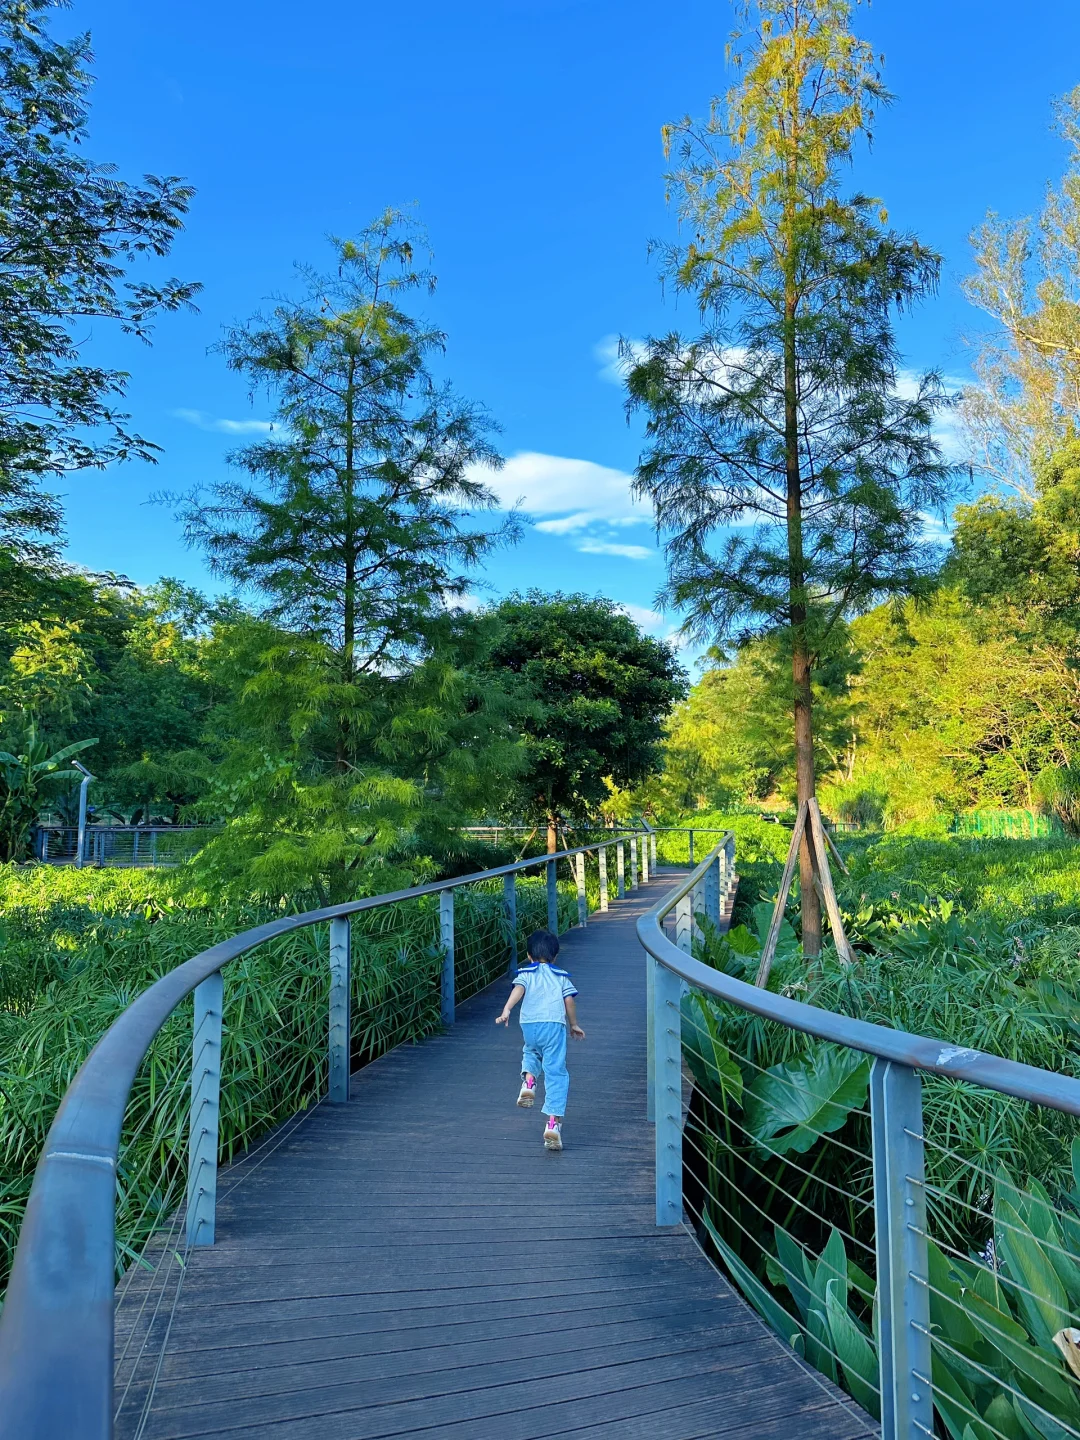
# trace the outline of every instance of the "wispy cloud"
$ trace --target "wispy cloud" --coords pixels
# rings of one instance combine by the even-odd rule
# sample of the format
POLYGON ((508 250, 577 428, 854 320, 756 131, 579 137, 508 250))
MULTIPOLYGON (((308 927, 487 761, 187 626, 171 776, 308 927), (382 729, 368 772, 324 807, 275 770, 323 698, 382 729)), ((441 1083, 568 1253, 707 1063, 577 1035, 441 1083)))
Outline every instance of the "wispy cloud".
POLYGON ((656 552, 640 545, 616 543, 595 539, 583 539, 574 546, 580 553, 618 557, 637 561, 648 560, 655 557, 656 552))
POLYGON ((667 624, 665 616, 659 611, 633 603, 619 603, 618 608, 630 618, 641 628, 648 631, 662 631, 667 624))
POLYGON ((212 417, 199 410, 178 408, 171 412, 173 416, 204 431, 235 436, 257 435, 268 436, 274 428, 271 422, 253 419, 247 420, 238 420, 212 417))
POLYGON ((634 498, 631 493, 632 477, 626 472, 590 461, 535 452, 520 452, 510 458, 499 472, 477 466, 471 474, 492 489, 503 509, 519 506, 528 516, 539 517, 536 529, 549 534, 566 535, 598 523, 617 526, 653 523, 650 503, 634 498))
POLYGON ((629 368, 645 355, 645 346, 643 341, 633 340, 626 342, 625 353, 620 355, 620 337, 612 334, 601 339, 594 347, 594 354, 601 366, 598 376, 606 382, 621 386, 624 382, 629 368))

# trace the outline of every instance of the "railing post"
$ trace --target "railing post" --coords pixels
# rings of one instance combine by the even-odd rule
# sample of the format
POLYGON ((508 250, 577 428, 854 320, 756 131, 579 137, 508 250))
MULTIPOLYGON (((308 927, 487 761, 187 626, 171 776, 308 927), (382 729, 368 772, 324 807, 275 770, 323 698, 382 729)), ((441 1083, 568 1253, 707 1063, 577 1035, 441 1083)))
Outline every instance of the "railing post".
POLYGON ((650 832, 649 840, 651 864, 654 874, 657 868, 657 844, 658 842, 656 830, 650 832))
POLYGON ((692 954, 693 918, 693 898, 692 893, 688 893, 678 900, 676 904, 675 942, 679 949, 688 954, 692 954))
POLYGON ((518 968, 517 916, 516 895, 516 873, 511 873, 504 876, 503 886, 504 890, 504 913, 508 939, 508 976, 514 976, 518 968))
POLYGON ((441 976, 441 1017, 443 1025, 452 1025, 455 1020, 455 949, 454 926, 454 891, 450 889, 440 892, 440 940, 443 951, 443 960, 441 976))
POLYGON ((333 1104, 348 1103, 351 1060, 351 922, 348 916, 331 919, 330 928, 329 1074, 328 1099, 333 1104))
POLYGON ((704 876, 695 885, 690 893, 691 907, 691 934, 694 941, 701 942, 705 936, 698 919, 699 915, 705 911, 705 887, 704 876))
POLYGON ((691 868, 695 863, 695 857, 694 830, 691 828, 688 833, 688 861, 691 868))
POLYGON ((718 929, 720 924, 721 864, 724 852, 721 851, 715 856, 705 873, 703 884, 703 909, 710 923, 718 929))
POLYGON ((598 850, 599 890, 599 907, 601 912, 606 912, 609 907, 607 869, 607 846, 601 845, 598 850))
POLYGON ((646 954, 646 1026, 647 1048, 647 1121, 654 1124, 656 1115, 655 1072, 654 1017, 655 998, 654 993, 654 981, 658 963, 646 954))
POLYGON ((552 934, 559 935, 558 922, 557 862, 549 860, 546 865, 547 912, 548 918, 548 929, 552 934))
POLYGON ((578 923, 581 928, 585 928, 587 921, 587 906, 585 866, 585 854, 582 850, 575 858, 575 873, 577 893, 578 913, 578 923))
POLYGON ((619 840, 616 845, 617 883, 617 899, 624 899, 626 892, 625 843, 619 840))
POLYGON ((725 871, 726 879, 725 891, 723 897, 723 902, 725 910, 732 904, 736 882, 735 875, 735 841, 733 835, 726 843, 725 847, 726 863, 725 871))
POLYGON ((675 1226, 682 1222, 682 1126, 680 981, 675 975, 650 957, 649 965, 652 972, 652 1022, 655 1069, 654 1076, 656 1225, 675 1226))
POLYGON ((186 1214, 186 1233, 188 1247, 214 1245, 215 1231, 219 1128, 223 996, 223 980, 221 972, 209 976, 196 987, 194 997, 191 1096, 189 1116, 189 1157, 186 1214))
POLYGON ((638 888, 638 841, 636 836, 632 836, 630 840, 631 876, 631 887, 636 891, 638 888))
POLYGON ((879 1351, 882 1440, 912 1440, 933 1433, 933 1411, 925 1176, 920 1075, 909 1067, 877 1057, 872 1066, 870 1091, 879 1319, 879 1351))
POLYGON ((647 835, 643 834, 640 838, 640 856, 642 879, 642 884, 648 884, 650 875, 649 866, 648 839, 647 835))

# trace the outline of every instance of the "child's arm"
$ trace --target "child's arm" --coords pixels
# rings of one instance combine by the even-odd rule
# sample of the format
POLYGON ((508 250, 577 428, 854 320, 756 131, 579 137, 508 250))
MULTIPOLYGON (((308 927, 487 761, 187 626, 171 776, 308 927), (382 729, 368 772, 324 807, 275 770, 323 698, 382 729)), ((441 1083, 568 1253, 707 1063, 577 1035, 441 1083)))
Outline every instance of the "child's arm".
POLYGON ((525 994, 525 987, 519 984, 515 984, 512 989, 501 1014, 496 1019, 495 1024, 508 1024, 511 1012, 525 994))
POLYGON ((585 1032, 579 1025, 577 1021, 576 1008, 574 998, 566 995, 564 1002, 569 1029, 573 1038, 581 1040, 585 1038, 585 1032))

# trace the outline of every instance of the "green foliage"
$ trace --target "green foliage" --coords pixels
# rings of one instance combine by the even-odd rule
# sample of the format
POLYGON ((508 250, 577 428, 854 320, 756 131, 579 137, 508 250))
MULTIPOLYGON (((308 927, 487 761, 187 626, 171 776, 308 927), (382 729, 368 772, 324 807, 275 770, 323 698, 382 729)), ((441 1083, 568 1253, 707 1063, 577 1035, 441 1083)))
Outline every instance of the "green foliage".
POLYGON ((18 745, 18 753, 0 749, 0 862, 22 857, 30 829, 36 819, 43 794, 60 781, 82 781, 80 771, 62 768, 67 761, 94 744, 93 740, 77 742, 52 753, 50 746, 38 738, 32 723, 18 745))
MULTIPOLYGON (((4 1282, 42 1143, 67 1086, 103 1032, 149 984, 198 952, 276 914, 252 904, 223 903, 218 895, 182 894, 175 878, 152 872, 61 870, 0 865, 0 1285, 4 1282)), ((329 970, 326 928, 276 939, 226 967, 221 1110, 222 1159, 227 1163, 266 1132, 317 1099, 325 1090, 329 970)), ((179 1007, 153 1042, 132 1089, 121 1138, 116 1259, 121 1271, 132 1262, 151 1233, 170 1223, 182 1199, 186 1173, 192 1010, 190 999, 179 1007)), ((438 896, 360 915, 353 920, 353 1069, 394 1047, 432 1034, 440 1028, 440 953, 438 896)), ((456 994, 464 1000, 505 972, 508 957, 501 881, 481 883, 456 893, 456 994)), ((529 877, 518 883, 518 947, 523 955, 526 934, 547 921, 544 880, 529 877)), ((560 890, 560 925, 576 923, 576 897, 569 883, 560 890)))
POLYGON ((492 674, 519 687, 518 693, 531 708, 526 727, 526 765, 503 807, 506 812, 545 822, 558 815, 578 817, 596 813, 617 788, 638 783, 657 767, 663 722, 673 704, 685 691, 685 676, 670 646, 647 636, 612 601, 578 595, 532 593, 510 596, 484 613, 498 628, 486 663, 492 674))
POLYGON ((152 460, 155 447, 127 429, 127 417, 116 406, 126 387, 127 374, 86 362, 80 351, 94 320, 115 322, 121 330, 147 339, 154 315, 189 304, 199 286, 170 279, 160 283, 125 279, 132 260, 167 256, 194 192, 175 177, 146 176, 142 186, 130 184, 84 155, 91 55, 87 34, 63 43, 52 38, 45 27, 56 0, 6 0, 0 7, 0 227, 3 261, 0 265, 0 543, 41 555, 40 537, 56 536, 61 525, 58 502, 38 489, 41 479, 133 456, 152 460))

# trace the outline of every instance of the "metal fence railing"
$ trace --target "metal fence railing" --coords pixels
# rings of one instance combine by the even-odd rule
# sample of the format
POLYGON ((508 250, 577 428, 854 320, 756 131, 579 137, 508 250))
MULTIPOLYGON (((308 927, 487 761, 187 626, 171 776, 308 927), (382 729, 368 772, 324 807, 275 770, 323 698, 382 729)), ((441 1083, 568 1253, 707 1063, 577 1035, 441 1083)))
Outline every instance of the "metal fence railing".
POLYGON ((804 1003, 806 966, 797 952, 772 972, 778 993, 737 978, 754 968, 719 937, 718 868, 726 863, 721 844, 637 923, 648 958, 650 1009, 649 1091, 655 1120, 657 1225, 688 1225, 702 1247, 796 1355, 841 1386, 880 1423, 884 1440, 1077 1440, 1080 1427, 1080 1080, 804 1003), (707 953, 729 969, 701 963, 707 953))
POLYGON ((37 826, 34 841, 34 856, 42 862, 57 864, 82 864, 86 866, 139 868, 179 865, 192 858, 216 832, 212 826, 176 826, 87 825, 84 832, 82 856, 79 852, 79 830, 77 826, 45 823, 37 826))
POLYGON ((107 1440, 119 1418, 125 1433, 143 1433, 192 1248, 213 1244, 219 1184, 227 1194, 289 1135, 290 1118, 322 1098, 335 1105, 348 1101, 350 1072, 405 1039, 417 1038, 454 1021, 456 1004, 515 966, 528 932, 543 925, 556 931, 587 923, 590 910, 605 910, 648 877, 652 857, 646 835, 609 832, 600 841, 465 876, 273 921, 224 941, 176 967, 144 991, 103 1035, 67 1090, 45 1142, 25 1212, 0 1325, 0 1440, 107 1440), (219 1162, 243 1162, 219 1172, 219 1162))

